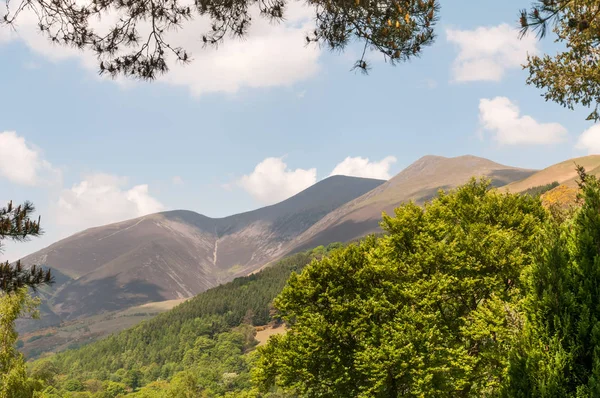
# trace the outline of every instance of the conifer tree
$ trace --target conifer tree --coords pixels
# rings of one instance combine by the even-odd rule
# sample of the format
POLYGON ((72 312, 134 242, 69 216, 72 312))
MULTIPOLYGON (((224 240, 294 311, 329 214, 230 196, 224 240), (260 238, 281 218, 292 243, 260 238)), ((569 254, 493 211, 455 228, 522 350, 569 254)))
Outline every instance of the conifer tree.
MULTIPOLYGON (((40 218, 36 221, 30 218, 31 214, 36 210, 30 202, 26 202, 22 205, 14 207, 11 201, 6 207, 0 208, 0 251, 2 240, 7 239, 18 242, 22 242, 27 240, 31 237, 39 236, 42 232, 40 228, 40 218)), ((10 293, 24 287, 28 287, 34 290, 41 285, 53 283, 53 277, 50 270, 43 270, 41 267, 33 266, 29 268, 24 268, 19 260, 13 265, 7 261, 4 263, 0 263, 0 293, 10 293)))
MULTIPOLYGON (((20 15, 27 12, 37 20, 40 31, 54 43, 71 46, 93 52, 97 56, 100 74, 131 76, 147 80, 167 71, 169 59, 185 63, 191 61, 193 55, 167 38, 168 32, 179 29, 184 22, 200 17, 211 21, 211 28, 200 38, 206 46, 217 46, 228 36, 237 38, 246 36, 255 11, 259 11, 259 17, 278 22, 283 21, 290 0, 195 0, 191 2, 183 0, 96 0, 83 1, 63 0, 6 0, 6 12, 0 14, 0 24, 15 25, 20 15), (94 25, 94 21, 109 17, 116 22, 104 31, 94 25)), ((343 50, 353 39, 364 43, 364 52, 354 66, 364 71, 368 68, 365 56, 366 50, 370 48, 380 53, 391 63, 402 62, 419 55, 423 47, 432 44, 434 39, 434 26, 438 18, 439 0, 307 0, 314 13, 315 29, 306 36, 307 44, 318 43, 332 50, 343 50)))
POLYGON ((560 223, 550 222, 545 229, 545 235, 540 243, 537 258, 524 278, 527 294, 524 305, 526 320, 521 344, 516 348, 510 360, 510 374, 508 386, 505 392, 506 397, 600 397, 600 182, 596 176, 586 174, 582 167, 578 167, 581 207, 572 219, 560 223))
POLYGON ((600 120, 600 79, 598 72, 600 65, 600 3, 596 0, 537 0, 530 10, 522 10, 520 19, 523 35, 531 30, 536 31, 540 37, 544 37, 551 29, 556 35, 556 41, 564 45, 564 50, 558 52, 554 55, 530 56, 526 67, 529 71, 528 83, 545 90, 544 96, 546 100, 550 100, 572 109, 578 104, 594 109, 587 119, 596 121, 600 120))

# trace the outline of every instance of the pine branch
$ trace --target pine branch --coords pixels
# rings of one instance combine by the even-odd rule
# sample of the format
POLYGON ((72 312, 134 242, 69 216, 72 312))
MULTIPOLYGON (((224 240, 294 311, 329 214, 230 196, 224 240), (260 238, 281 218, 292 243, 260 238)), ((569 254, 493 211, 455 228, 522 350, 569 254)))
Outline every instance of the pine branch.
POLYGON ((19 261, 18 260, 14 266, 7 262, 0 264, 0 291, 11 293, 23 287, 28 287, 35 291, 42 285, 50 285, 54 283, 54 278, 50 269, 45 270, 41 267, 34 265, 26 270, 19 261))

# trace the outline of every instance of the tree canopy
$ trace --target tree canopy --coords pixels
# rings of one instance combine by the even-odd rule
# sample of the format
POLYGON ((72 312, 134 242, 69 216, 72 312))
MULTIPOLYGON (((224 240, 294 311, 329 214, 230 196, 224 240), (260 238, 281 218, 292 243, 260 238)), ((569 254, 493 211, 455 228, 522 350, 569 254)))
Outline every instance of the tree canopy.
POLYGON ((14 291, 9 294, 0 292, 0 398, 28 398, 32 396, 34 385, 28 376, 23 355, 18 352, 15 346, 18 336, 13 325, 17 319, 25 313, 30 313, 37 317, 36 308, 39 303, 39 299, 32 299, 27 293, 27 288, 21 288, 14 291))
POLYGON ((563 223, 547 224, 532 266, 524 275, 526 295, 523 308, 526 319, 524 333, 511 358, 510 375, 506 397, 595 397, 600 395, 600 295, 598 288, 600 281, 600 255, 598 251, 600 244, 600 183, 595 176, 586 174, 583 169, 579 168, 581 207, 572 218, 563 223))
POLYGON ((301 274, 292 276, 274 304, 290 327, 288 334, 273 337, 265 348, 260 349, 261 355, 256 371, 256 378, 263 387, 278 385, 303 396, 320 397, 374 397, 425 396, 445 397, 488 396, 498 393, 507 371, 507 354, 519 329, 515 306, 520 290, 519 277, 523 269, 531 264, 535 239, 547 215, 536 197, 490 191, 489 182, 473 181, 449 194, 442 193, 423 208, 410 203, 396 209, 394 218, 384 214, 382 226, 388 234, 378 239, 373 237, 310 264, 301 274))

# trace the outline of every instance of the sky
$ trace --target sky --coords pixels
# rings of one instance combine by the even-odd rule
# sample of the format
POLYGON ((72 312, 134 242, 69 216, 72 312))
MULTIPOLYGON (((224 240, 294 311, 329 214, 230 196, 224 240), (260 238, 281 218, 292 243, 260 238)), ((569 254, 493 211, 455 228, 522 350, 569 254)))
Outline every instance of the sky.
POLYGON ((207 26, 201 20, 172 35, 173 40, 190 50, 194 61, 186 66, 173 65, 170 73, 151 83, 99 77, 94 55, 52 45, 38 33, 26 14, 15 31, 0 27, 0 202, 32 200, 42 218, 44 236, 25 243, 6 243, 0 259, 14 260, 86 228, 107 224, 163 210, 188 209, 213 217, 222 217, 278 202, 333 174, 388 179, 423 155, 458 156, 468 154, 484 157, 506 165, 539 169, 570 158, 600 152, 600 128, 585 120, 587 109, 569 110, 541 98, 541 91, 524 83, 528 73, 521 68, 528 54, 555 53, 559 48, 550 37, 540 41, 533 36, 518 40, 518 11, 530 4, 528 0, 443 1, 435 44, 425 49, 421 57, 393 67, 375 53, 367 53, 373 67, 368 76, 350 70, 358 56, 358 43, 340 54, 304 44, 304 35, 311 29, 310 10, 293 2, 284 24, 274 25, 255 19, 247 40, 228 40, 216 50, 202 50, 201 37, 207 26))

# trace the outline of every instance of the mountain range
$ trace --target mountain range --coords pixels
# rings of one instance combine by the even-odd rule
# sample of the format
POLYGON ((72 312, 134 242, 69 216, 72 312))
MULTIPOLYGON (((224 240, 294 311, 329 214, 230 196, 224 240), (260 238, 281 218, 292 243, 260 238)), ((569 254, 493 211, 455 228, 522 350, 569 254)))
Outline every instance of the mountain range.
POLYGON ((153 214, 131 220, 89 229, 62 240, 23 259, 24 264, 40 264, 60 272, 61 277, 47 297, 52 312, 61 319, 67 320, 125 308, 149 302, 186 298, 232 279, 238 274, 248 273, 283 253, 287 244, 329 212, 384 183, 380 180, 340 176, 333 176, 314 185, 283 202, 256 210, 223 218, 214 219, 191 211, 178 210, 153 214))
POLYGON ((344 176, 331 176, 278 204, 223 218, 211 218, 191 211, 181 210, 163 212, 83 231, 60 241, 23 259, 24 264, 39 264, 54 269, 58 282, 50 289, 43 289, 43 322, 38 322, 35 328, 53 326, 65 322, 122 310, 147 303, 184 299, 240 276, 247 275, 289 254, 329 243, 350 241, 372 233, 380 232, 379 223, 382 212, 392 213, 395 207, 410 200, 421 203, 431 198, 440 189, 450 189, 465 183, 472 177, 488 177, 493 185, 517 192, 556 181, 568 183, 575 178, 574 161, 590 170, 600 170, 600 155, 570 160, 540 171, 505 166, 483 158, 468 155, 457 157, 425 156, 415 162, 388 181, 344 176))

